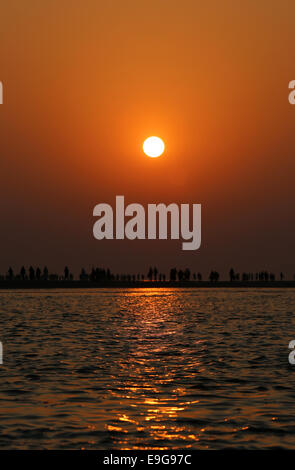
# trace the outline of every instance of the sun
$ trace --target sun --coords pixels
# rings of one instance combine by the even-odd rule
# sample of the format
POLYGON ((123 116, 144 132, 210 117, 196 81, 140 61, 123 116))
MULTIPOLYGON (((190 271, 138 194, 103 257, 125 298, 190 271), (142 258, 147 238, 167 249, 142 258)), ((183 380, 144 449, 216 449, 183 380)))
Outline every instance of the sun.
POLYGON ((158 137, 154 136, 151 136, 144 141, 143 146, 143 150, 146 155, 152 158, 155 158, 160 156, 163 154, 165 147, 163 140, 158 137))

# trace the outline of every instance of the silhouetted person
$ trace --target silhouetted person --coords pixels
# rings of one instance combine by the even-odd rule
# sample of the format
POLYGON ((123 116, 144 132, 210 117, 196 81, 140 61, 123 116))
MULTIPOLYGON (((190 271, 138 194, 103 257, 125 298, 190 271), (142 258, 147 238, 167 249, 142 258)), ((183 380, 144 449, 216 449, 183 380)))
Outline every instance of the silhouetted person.
POLYGON ((153 277, 153 270, 151 266, 148 272, 147 276, 150 281, 152 281, 153 277))
POLYGON ((154 276, 154 280, 157 280, 158 271, 156 267, 155 266, 153 272, 154 276))
POLYGON ((39 267, 37 267, 36 272, 36 279, 39 280, 40 280, 41 276, 41 271, 39 267))
POLYGON ((69 276, 69 270, 68 266, 65 266, 64 271, 64 279, 67 280, 68 280, 69 276))
POLYGON ((26 276, 26 271, 24 266, 23 265, 20 271, 20 273, 22 280, 25 280, 26 276))
POLYGON ((197 275, 198 281, 202 282, 200 281, 202 281, 202 275, 199 271, 197 275))
POLYGON ((283 281, 284 279, 284 275, 281 271, 280 276, 280 280, 283 281))
POLYGON ((9 280, 13 280, 14 276, 14 273, 12 268, 10 267, 9 266, 8 273, 8 278, 9 280))
POLYGON ((211 271, 211 272, 209 276, 209 280, 212 282, 218 282, 219 278, 219 273, 216 271, 211 271))
POLYGON ((230 280, 232 283, 235 279, 235 273, 233 268, 231 268, 229 274, 230 280))
POLYGON ((184 273, 184 276, 185 280, 189 281, 190 279, 191 273, 189 269, 187 267, 184 273))
POLYGON ((35 272, 33 267, 31 266, 30 265, 29 272, 29 278, 32 282, 35 278, 35 272))
POLYGON ((82 268, 81 271, 80 276, 80 280, 84 280, 88 279, 88 276, 84 268, 82 268))
POLYGON ((49 276, 49 272, 47 266, 45 266, 43 270, 43 279, 47 281, 49 276))
POLYGON ((176 268, 172 268, 170 271, 170 281, 176 281, 177 277, 177 272, 176 268))

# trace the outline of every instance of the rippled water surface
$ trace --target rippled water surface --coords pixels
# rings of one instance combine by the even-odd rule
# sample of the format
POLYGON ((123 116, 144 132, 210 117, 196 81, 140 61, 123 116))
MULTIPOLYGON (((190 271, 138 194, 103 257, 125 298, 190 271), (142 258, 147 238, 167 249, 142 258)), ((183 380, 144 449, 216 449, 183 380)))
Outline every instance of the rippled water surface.
POLYGON ((191 448, 195 449, 295 447, 295 367, 288 364, 288 342, 295 338, 294 318, 295 306, 295 291, 290 289, 99 289, 87 290, 0 291, 1 339, 4 351, 3 363, 0 367, 0 448, 5 449, 168 449, 191 448))

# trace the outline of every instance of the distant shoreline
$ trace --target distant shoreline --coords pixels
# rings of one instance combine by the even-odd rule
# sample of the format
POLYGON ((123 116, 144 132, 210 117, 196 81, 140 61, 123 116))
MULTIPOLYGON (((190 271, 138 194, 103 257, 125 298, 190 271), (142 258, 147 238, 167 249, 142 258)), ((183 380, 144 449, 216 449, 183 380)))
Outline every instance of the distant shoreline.
POLYGON ((84 289, 88 288, 92 289, 103 288, 157 288, 295 288, 295 281, 220 281, 216 282, 204 281, 108 281, 100 281, 76 280, 63 280, 53 281, 35 280, 31 281, 27 280, 23 281, 19 280, 4 280, 0 282, 0 290, 31 289, 84 289))

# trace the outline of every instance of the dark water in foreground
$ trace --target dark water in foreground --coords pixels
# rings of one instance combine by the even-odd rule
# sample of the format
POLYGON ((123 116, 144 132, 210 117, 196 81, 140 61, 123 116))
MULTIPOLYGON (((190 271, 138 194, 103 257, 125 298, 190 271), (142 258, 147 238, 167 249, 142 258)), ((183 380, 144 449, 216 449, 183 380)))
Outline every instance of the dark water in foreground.
POLYGON ((288 364, 288 344, 295 336, 295 290, 287 289, 160 289, 110 289, 106 290, 25 291, 0 292, 1 339, 4 349, 4 361, 0 368, 0 449, 59 449, 63 448, 90 449, 166 449, 171 448, 216 449, 228 447, 249 448, 295 448, 295 367, 288 364))

